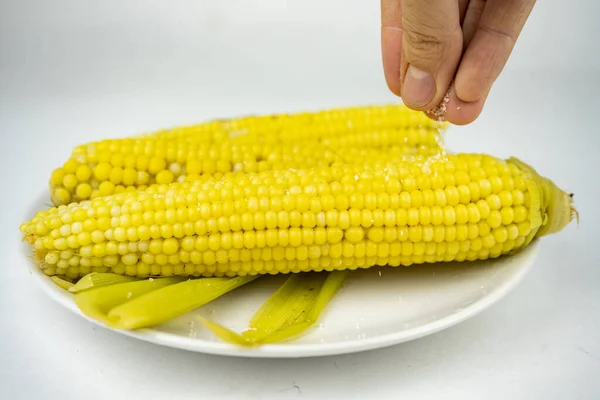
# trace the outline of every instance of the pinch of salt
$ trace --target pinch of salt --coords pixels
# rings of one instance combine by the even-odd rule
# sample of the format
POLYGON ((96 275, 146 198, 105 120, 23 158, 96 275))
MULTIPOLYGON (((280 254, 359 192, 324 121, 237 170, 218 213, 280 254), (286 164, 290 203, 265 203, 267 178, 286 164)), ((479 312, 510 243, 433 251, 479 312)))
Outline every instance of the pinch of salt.
POLYGON ((444 97, 438 106, 437 106, 432 110, 428 112, 435 117, 437 117, 439 122, 443 122, 445 118, 445 115, 447 111, 447 103, 449 102, 450 98, 450 93, 451 89, 449 88, 444 97))

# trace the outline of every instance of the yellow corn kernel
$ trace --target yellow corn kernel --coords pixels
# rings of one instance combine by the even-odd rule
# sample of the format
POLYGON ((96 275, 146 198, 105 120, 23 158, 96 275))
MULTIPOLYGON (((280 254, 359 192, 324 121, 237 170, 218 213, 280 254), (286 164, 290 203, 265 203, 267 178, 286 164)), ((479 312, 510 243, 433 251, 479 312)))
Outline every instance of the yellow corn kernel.
POLYGON ((78 199, 88 199, 91 197, 93 190, 91 186, 87 183, 82 183, 77 186, 76 191, 76 195, 78 199))
POLYGON ((68 159, 63 166, 63 168, 66 174, 74 174, 76 171, 79 165, 79 163, 77 160, 73 159, 68 159))
POLYGON ((93 175, 95 180, 98 182, 102 182, 108 180, 112 166, 108 163, 99 163, 101 164, 96 165, 93 171, 93 175))
POLYGON ((83 164, 79 166, 78 166, 76 170, 75 175, 78 181, 81 182, 87 182, 90 178, 92 175, 92 170, 90 166, 88 165, 83 164))
POLYGON ((173 182, 174 180, 174 176, 172 172, 168 170, 160 170, 156 175, 156 182, 159 184, 168 184, 173 182))
POLYGON ((60 187, 58 187, 53 190, 51 195, 53 203, 58 204, 66 204, 70 203, 71 199, 71 195, 67 189, 60 187))
POLYGON ((62 185, 63 180, 65 175, 63 168, 57 168, 57 169, 53 171, 51 176, 50 183, 53 186, 57 186, 62 185))

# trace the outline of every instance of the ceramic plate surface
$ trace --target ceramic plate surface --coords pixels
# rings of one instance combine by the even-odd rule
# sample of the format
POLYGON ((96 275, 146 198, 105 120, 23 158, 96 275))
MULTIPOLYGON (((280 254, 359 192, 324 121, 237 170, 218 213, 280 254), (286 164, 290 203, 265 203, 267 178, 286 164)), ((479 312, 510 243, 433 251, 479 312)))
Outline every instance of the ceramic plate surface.
MULTIPOLYGON (((539 243, 535 240, 523 251, 515 255, 484 262, 425 265, 403 268, 375 268, 353 272, 343 287, 322 315, 318 325, 306 335, 294 342, 251 348, 243 348, 223 343, 211 335, 200 323, 198 316, 207 317, 237 331, 243 331, 253 313, 282 282, 284 276, 267 276, 248 284, 205 306, 152 329, 133 331, 117 331, 128 336, 161 345, 197 352, 231 356, 285 358, 320 356, 355 352, 384 347, 419 338, 442 330, 474 316, 509 293, 521 280, 534 263, 539 243)), ((71 294, 59 288, 30 261, 25 250, 24 257, 33 276, 47 295, 67 309, 85 318, 79 311, 71 294)))

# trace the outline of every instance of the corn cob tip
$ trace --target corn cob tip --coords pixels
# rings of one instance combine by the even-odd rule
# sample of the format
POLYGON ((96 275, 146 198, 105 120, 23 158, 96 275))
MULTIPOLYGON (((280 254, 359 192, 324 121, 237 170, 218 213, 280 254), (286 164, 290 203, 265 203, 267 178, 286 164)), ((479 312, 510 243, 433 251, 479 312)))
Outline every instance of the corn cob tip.
POLYGON ((551 180, 540 175, 534 168, 520 160, 513 157, 507 161, 514 164, 521 169, 531 174, 534 180, 536 180, 540 191, 540 201, 539 208, 542 213, 543 218, 539 229, 536 236, 540 237, 559 232, 572 222, 575 218, 579 223, 579 216, 578 212, 574 206, 574 198, 573 193, 569 193, 561 189, 551 180))
POLYGON ((539 236, 542 236, 558 232, 565 228, 576 217, 578 221, 578 213, 573 204, 573 199, 565 192, 548 179, 544 178, 544 184, 542 187, 545 192, 544 196, 544 200, 547 201, 547 208, 546 212, 548 217, 545 225, 540 230, 539 236))

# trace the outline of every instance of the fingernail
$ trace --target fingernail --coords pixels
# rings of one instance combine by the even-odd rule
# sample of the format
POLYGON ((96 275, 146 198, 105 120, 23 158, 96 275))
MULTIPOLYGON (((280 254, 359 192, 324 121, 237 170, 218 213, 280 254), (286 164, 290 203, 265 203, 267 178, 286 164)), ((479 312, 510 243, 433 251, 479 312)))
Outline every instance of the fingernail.
POLYGON ((404 101, 411 105, 417 106, 418 107, 423 106, 431 102, 435 94, 435 82, 432 76, 428 73, 412 65, 409 65, 402 88, 402 97, 404 101))

